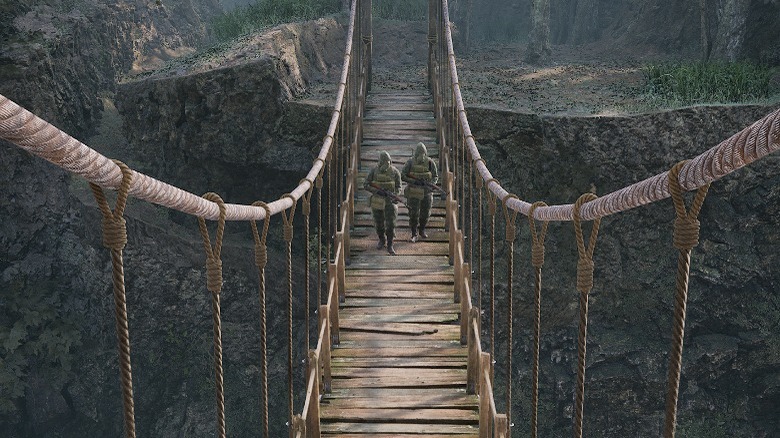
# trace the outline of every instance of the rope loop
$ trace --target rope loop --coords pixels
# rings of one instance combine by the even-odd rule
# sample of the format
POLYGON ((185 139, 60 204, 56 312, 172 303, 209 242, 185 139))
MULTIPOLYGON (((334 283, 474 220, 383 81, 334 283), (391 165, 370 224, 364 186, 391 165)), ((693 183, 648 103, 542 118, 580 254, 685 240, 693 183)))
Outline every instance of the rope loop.
POLYGON ((222 270, 221 253, 224 231, 226 215, 226 207, 224 201, 217 193, 209 192, 201 196, 205 199, 217 203, 219 208, 219 216, 218 220, 214 246, 212 247, 207 227, 203 217, 198 217, 199 228, 203 241, 204 249, 206 253, 207 285, 207 289, 215 294, 219 294, 222 287, 222 270))
POLYGON ((504 208, 506 239, 507 242, 512 243, 516 240, 516 220, 518 213, 516 210, 512 210, 511 214, 508 204, 508 200, 512 198, 517 199, 519 198, 515 195, 510 193, 505 196, 502 201, 504 208))
POLYGON ((113 211, 109 207, 107 199, 103 190, 99 185, 90 182, 90 187, 103 216, 102 221, 103 236, 102 237, 103 245, 108 249, 120 251, 125 247, 127 242, 126 221, 123 216, 132 179, 132 170, 122 162, 118 160, 113 160, 115 164, 119 167, 122 173, 122 180, 117 191, 117 197, 115 207, 113 211))
POLYGON ((477 163, 481 161, 485 166, 485 161, 482 157, 477 159, 473 160, 473 164, 475 173, 476 173, 475 184, 477 189, 482 189, 485 184, 485 182, 482 177, 478 172, 477 163))
POLYGON ((589 241, 587 245, 585 244, 581 226, 581 206, 586 203, 598 198, 594 193, 585 193, 575 202, 573 210, 573 217, 579 257, 577 267, 577 288, 580 292, 585 294, 589 293, 593 285, 593 271, 594 267, 593 260, 595 245, 598 234, 601 218, 594 219, 589 241))
POLYGON ((490 215, 493 216, 496 214, 497 208, 497 196, 489 188, 489 183, 494 182, 499 185, 500 185, 499 181, 494 178, 489 178, 491 179, 487 180, 485 185, 487 189, 488 197, 488 210, 490 215))
POLYGON ((282 211, 282 216, 284 224, 283 229, 283 235, 284 239, 288 244, 292 242, 293 238, 293 221, 296 208, 297 204, 297 201, 291 194, 287 193, 282 196, 282 198, 289 198, 292 202, 292 206, 290 209, 288 215, 287 211, 282 211))
POLYGON ((270 224, 271 212, 270 207, 265 203, 261 201, 255 201, 252 205, 264 208, 266 215, 264 219, 263 226, 262 237, 259 235, 256 223, 256 221, 250 221, 250 226, 251 226, 255 244, 255 259, 258 269, 262 270, 266 267, 268 258, 267 255, 267 236, 270 224))
POLYGON ((541 268, 544 263, 545 250, 544 243, 549 223, 548 221, 544 221, 540 232, 537 232, 534 216, 534 211, 539 207, 545 207, 548 205, 541 201, 533 203, 529 212, 528 217, 532 240, 532 264, 534 267, 541 268))
POLYGON ((679 162, 673 166, 669 172, 668 178, 669 190, 671 194, 676 214, 676 218, 674 224, 674 234, 673 243, 674 247, 680 250, 690 250, 699 244, 700 224, 698 217, 710 185, 709 183, 699 188, 696 193, 693 201, 689 210, 686 208, 683 196, 683 191, 679 182, 679 173, 681 169, 689 160, 685 160, 679 162))
POLYGON ((373 36, 371 35, 363 35, 362 38, 363 43, 368 44, 372 43, 373 39, 373 36))
POLYGON ((304 194, 302 198, 302 212, 304 216, 308 217, 311 211, 310 204, 311 197, 313 193, 314 184, 309 178, 303 178, 299 183, 299 185, 304 182, 308 182, 310 187, 304 194))

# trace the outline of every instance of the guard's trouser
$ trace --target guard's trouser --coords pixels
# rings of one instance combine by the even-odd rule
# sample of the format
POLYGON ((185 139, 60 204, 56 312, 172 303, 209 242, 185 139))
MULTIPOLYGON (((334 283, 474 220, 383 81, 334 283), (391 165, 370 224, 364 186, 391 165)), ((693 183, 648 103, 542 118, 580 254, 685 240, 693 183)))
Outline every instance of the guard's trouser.
POLYGON ((379 236, 385 235, 389 238, 393 238, 397 215, 397 206, 391 202, 387 201, 385 205, 384 209, 372 209, 373 216, 376 230, 379 236))
POLYGON ((408 198, 407 203, 409 207, 409 223, 411 228, 414 229, 419 225, 423 229, 426 225, 429 218, 433 198, 432 194, 427 194, 422 199, 408 198))

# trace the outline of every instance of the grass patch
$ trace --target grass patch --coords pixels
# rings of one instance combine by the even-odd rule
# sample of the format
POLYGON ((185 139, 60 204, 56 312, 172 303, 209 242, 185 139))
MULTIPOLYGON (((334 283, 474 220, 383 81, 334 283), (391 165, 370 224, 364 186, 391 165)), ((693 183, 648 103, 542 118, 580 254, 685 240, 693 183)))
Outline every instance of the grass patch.
POLYGON ((771 68, 749 63, 737 62, 739 63, 707 63, 650 65, 644 68, 645 86, 650 99, 659 101, 663 106, 685 106, 706 103, 738 103, 753 102, 768 98, 777 91, 772 89, 772 78, 775 73, 771 68))
POLYGON ((427 20, 428 6, 428 2, 423 0, 374 0, 372 3, 372 14, 374 18, 389 20, 410 21, 422 21, 427 20))
POLYGON ((243 7, 239 7, 215 17, 212 21, 212 28, 216 39, 222 42, 231 40, 245 34, 284 23, 314 19, 340 10, 340 0, 259 0, 254 3, 243 7))

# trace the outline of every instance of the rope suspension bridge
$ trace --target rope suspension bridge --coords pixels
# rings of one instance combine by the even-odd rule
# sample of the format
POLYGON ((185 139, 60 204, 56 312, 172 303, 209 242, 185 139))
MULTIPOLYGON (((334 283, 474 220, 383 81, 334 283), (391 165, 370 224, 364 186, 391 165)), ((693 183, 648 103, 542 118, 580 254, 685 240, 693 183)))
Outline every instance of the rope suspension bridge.
MULTIPOLYGON (((268 262, 267 239, 273 216, 280 215, 287 256, 289 434, 294 438, 313 437, 509 437, 512 422, 529 421, 531 436, 537 436, 541 290, 547 228, 550 221, 573 221, 578 251, 576 288, 579 294, 578 362, 573 413, 573 435, 583 436, 589 295, 593 287, 594 255, 601 218, 671 197, 675 208, 674 246, 679 251, 663 436, 673 437, 675 432, 691 251, 697 245, 700 225, 697 218, 710 183, 780 149, 780 109, 700 155, 674 165, 670 170, 601 197, 586 192, 572 204, 558 205, 524 201, 494 179, 470 129, 459 84, 447 0, 429 0, 428 90, 376 91, 371 88, 372 27, 371 0, 352 0, 342 72, 330 123, 321 148, 307 175, 288 193, 273 202, 245 205, 225 203, 218 194, 195 195, 136 171, 93 150, 8 99, 0 95, 0 137, 89 181, 103 217, 104 243, 111 253, 125 436, 135 437, 132 359, 124 286, 123 252, 127 239, 123 211, 130 196, 197 216, 206 256, 207 286, 212 302, 217 436, 226 437, 220 300, 223 281, 221 251, 223 234, 227 221, 249 222, 253 231, 262 321, 263 437, 269 437, 265 270, 268 262), (413 244, 401 240, 396 257, 373 251, 370 211, 366 192, 358 189, 383 149, 399 160, 419 140, 427 143, 442 172, 445 193, 434 201, 429 238, 413 244), (532 261, 535 280, 530 419, 512 418, 512 300, 499 304, 496 299, 496 214, 504 216, 504 239, 507 245, 507 288, 514 292, 514 253, 519 213, 527 217, 531 233, 532 261), (307 368, 304 388, 293 385, 293 225, 299 202, 304 221, 306 322, 314 306, 319 320, 315 345, 306 336, 307 368), (310 216, 317 216, 317 258, 328 260, 327 276, 317 269, 317 285, 310 284, 310 216), (506 310, 508 344, 503 351, 496 351, 496 306, 506 310), (115 208, 110 207, 103 189, 118 191, 115 208), (498 381, 505 389, 505 400, 497 400, 493 390, 498 381), (494 376, 495 361, 504 361, 505 376, 494 376), (690 208, 685 206, 684 192, 697 190, 690 208), (296 391, 305 393, 303 406, 293 405, 296 391), (206 221, 217 221, 216 233, 211 236, 206 221), (592 222, 588 239, 582 222, 592 222), (483 271, 488 281, 483 300, 483 271), (490 323, 483 328, 483 314, 490 323)), ((400 226, 407 224, 406 209, 401 207, 400 226)))

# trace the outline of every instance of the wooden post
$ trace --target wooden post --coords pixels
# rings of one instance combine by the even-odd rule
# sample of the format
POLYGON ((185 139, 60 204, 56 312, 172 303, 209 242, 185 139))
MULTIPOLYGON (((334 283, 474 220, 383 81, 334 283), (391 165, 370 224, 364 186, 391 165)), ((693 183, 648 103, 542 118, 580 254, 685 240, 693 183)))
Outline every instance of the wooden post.
POLYGON ((506 414, 497 414, 495 420, 495 425, 496 433, 498 438, 510 438, 509 432, 509 428, 508 419, 506 414))
POLYGON ((478 324, 479 312, 477 309, 472 307, 469 313, 469 322, 467 326, 468 340, 467 349, 468 347, 467 376, 467 394, 475 394, 477 391, 480 369, 480 356, 477 354, 478 350, 476 335, 473 329, 474 322, 478 324))
POLYGON ((470 286, 466 281, 467 276, 470 271, 470 264, 466 263, 461 264, 460 274, 456 280, 460 283, 460 300, 461 320, 460 339, 462 346, 468 343, 469 326, 471 316, 470 313, 469 308, 473 308, 468 297, 470 290, 470 286))
POLYGON ((479 438, 489 438, 492 430, 490 406, 490 401, 488 391, 490 380, 489 374, 491 367, 491 358, 489 353, 483 353, 480 356, 480 367, 478 380, 480 381, 479 388, 479 438))
POLYGON ((320 372, 319 361, 316 352, 313 350, 309 350, 309 354, 308 375, 311 376, 313 371, 315 376, 315 380, 309 402, 309 411, 307 415, 307 430, 310 436, 315 437, 320 437, 320 411, 319 407, 320 389, 320 372))
POLYGON ((320 357, 323 364, 323 369, 322 390, 326 393, 330 393, 332 388, 331 359, 331 330, 330 317, 327 305, 322 305, 319 307, 320 317, 320 328, 325 327, 322 348, 320 352, 320 357))
POLYGON ((334 290, 328 292, 333 294, 330 300, 330 325, 332 344, 338 345, 340 341, 339 338, 339 312, 338 289, 337 271, 338 271, 336 263, 330 263, 328 271, 328 284, 330 285, 332 278, 334 285, 334 290))

